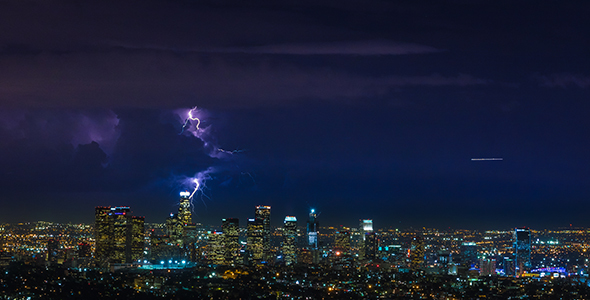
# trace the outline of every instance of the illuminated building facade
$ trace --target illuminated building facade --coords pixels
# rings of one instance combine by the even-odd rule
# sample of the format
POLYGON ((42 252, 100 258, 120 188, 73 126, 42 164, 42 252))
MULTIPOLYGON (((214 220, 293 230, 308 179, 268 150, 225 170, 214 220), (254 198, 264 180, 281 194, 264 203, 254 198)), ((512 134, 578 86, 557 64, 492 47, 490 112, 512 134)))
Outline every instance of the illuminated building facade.
POLYGON ((135 262, 143 258, 144 256, 143 254, 145 242, 145 231, 144 227, 145 221, 144 217, 131 216, 131 228, 127 230, 130 235, 128 238, 130 244, 128 248, 129 249, 127 254, 128 256, 127 261, 131 261, 135 262))
POLYGON ((516 228, 513 235, 514 243, 515 272, 515 276, 519 276, 526 272, 530 271, 531 267, 531 241, 530 230, 527 228, 516 228))
POLYGON ((130 217, 130 211, 129 207, 115 207, 111 213, 111 218, 113 222, 113 241, 111 249, 111 261, 117 263, 122 263, 126 262, 126 257, 128 241, 127 237, 128 235, 129 219, 128 214, 130 217))
POLYGON ((100 266, 106 266, 111 263, 130 263, 143 258, 144 236, 144 217, 133 217, 129 207, 96 207, 95 212, 95 230, 96 242, 95 259, 100 266))
POLYGON ((85 242, 83 242, 78 244, 78 257, 84 258, 91 257, 92 254, 91 245, 85 242))
POLYGON ((99 265, 104 265, 107 261, 111 247, 112 243, 113 224, 111 221, 110 213, 111 211, 110 207, 95 207, 95 258, 99 265))
POLYGON ((251 264, 255 265, 259 264, 264 260, 263 255, 263 221, 259 219, 255 218, 248 220, 247 229, 247 246, 248 258, 251 264))
POLYGON ((218 231, 214 231, 209 235, 208 252, 208 259, 211 264, 221 265, 225 264, 224 237, 223 233, 218 231))
POLYGON ((58 255, 59 249, 59 240, 57 239, 52 238, 47 241, 47 256, 46 258, 48 262, 57 262, 58 255))
POLYGON ((506 276, 515 276, 515 263, 512 255, 510 256, 506 256, 503 258, 503 262, 504 272, 506 276))
POLYGON ((167 233, 170 237, 170 242, 181 247, 186 243, 187 236, 186 232, 185 227, 192 224, 192 215, 190 203, 190 194, 188 191, 184 191, 180 193, 180 197, 178 213, 176 214, 171 213, 169 219, 168 217, 166 221, 167 233))
POLYGON ((315 209, 311 209, 310 213, 309 214, 309 218, 307 224, 306 236, 307 236, 308 247, 311 249, 317 249, 318 247, 318 242, 319 224, 317 220, 317 215, 315 211, 315 209))
POLYGON ((233 264, 237 262, 239 254, 240 247, 239 240, 239 219, 235 218, 229 218, 227 219, 222 219, 222 228, 224 243, 224 260, 225 264, 233 264))
POLYGON ((479 267, 478 253, 479 249, 478 245, 474 242, 462 242, 460 249, 460 261, 463 268, 470 269, 475 269, 479 267))
POLYGON ((271 206, 266 206, 261 205, 256 207, 255 214, 255 218, 261 220, 263 224, 263 252, 264 260, 269 261, 271 260, 271 206))
POLYGON ((297 221, 296 217, 292 216, 286 216, 284 222, 283 239, 283 243, 282 247, 284 260, 286 265, 293 265, 296 261, 296 256, 297 234, 297 221))
POLYGON ((371 260, 375 259, 377 255, 378 245, 378 237, 376 233, 374 232, 369 232, 364 234, 365 238, 364 245, 364 258, 367 259, 371 260))
POLYGON ((495 275, 496 273, 496 259, 483 257, 480 261, 479 263, 480 269, 480 275, 483 276, 488 276, 495 275))
POLYGON ((364 219, 360 221, 359 228, 361 232, 363 235, 367 233, 373 232, 373 221, 370 219, 364 219))
POLYGON ((415 235, 412 239, 410 250, 410 269, 414 272, 421 270, 424 264, 425 251, 423 239, 421 235, 415 235))
MULTIPOLYGON (((359 222, 359 231, 361 237, 358 244, 360 251, 360 258, 372 259, 371 255, 375 255, 372 253, 367 253, 367 250, 371 251, 372 244, 367 245, 366 239, 368 235, 373 234, 373 221, 370 219, 361 219, 359 222)), ((374 236, 373 239, 371 242, 374 242, 374 236)))
POLYGON ((180 193, 180 202, 178 214, 178 218, 179 222, 183 225, 186 225, 192 223, 192 216, 190 204, 190 199, 189 197, 190 195, 188 191, 185 191, 180 193))
POLYGON ((350 253, 351 251, 351 236, 350 231, 346 230, 339 230, 339 231, 335 233, 335 250, 344 253, 350 253))

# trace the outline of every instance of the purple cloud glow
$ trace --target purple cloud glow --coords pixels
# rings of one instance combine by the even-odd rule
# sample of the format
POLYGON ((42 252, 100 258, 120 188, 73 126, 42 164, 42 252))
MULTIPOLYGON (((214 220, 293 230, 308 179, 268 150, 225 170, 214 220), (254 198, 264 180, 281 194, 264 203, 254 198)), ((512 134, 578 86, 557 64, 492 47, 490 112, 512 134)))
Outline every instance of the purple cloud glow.
POLYGON ((441 52, 442 51, 429 46, 407 43, 403 43, 381 40, 368 40, 364 41, 353 41, 333 42, 313 43, 281 44, 269 45, 254 47, 228 48, 220 48, 211 50, 211 52, 234 53, 276 54, 305 55, 394 55, 417 54, 441 52))
POLYGON ((590 87, 590 77, 581 75, 565 73, 558 73, 545 76, 535 76, 542 86, 553 88, 566 88, 571 87, 586 88, 590 87))

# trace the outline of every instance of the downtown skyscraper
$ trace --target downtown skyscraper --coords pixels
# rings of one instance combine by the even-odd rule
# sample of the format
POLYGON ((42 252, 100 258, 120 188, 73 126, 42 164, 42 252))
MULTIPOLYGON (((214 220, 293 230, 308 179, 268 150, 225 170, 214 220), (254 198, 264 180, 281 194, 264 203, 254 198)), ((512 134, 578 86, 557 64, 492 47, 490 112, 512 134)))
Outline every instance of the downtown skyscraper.
POLYGON ((318 248, 318 242, 319 224, 317 221, 317 215, 315 211, 315 209, 311 209, 310 213, 309 214, 309 218, 307 222, 306 235, 307 240, 307 244, 310 249, 314 249, 314 250, 318 248))
POLYGON ((180 192, 180 196, 178 214, 171 213, 169 218, 167 218, 166 223, 167 234, 170 236, 170 242, 177 245, 182 247, 186 242, 187 230, 194 229, 194 225, 192 222, 192 215, 190 201, 190 194, 187 190, 183 192, 180 192))
POLYGON ((144 236, 144 218, 140 217, 132 216, 131 212, 129 207, 95 207, 95 232, 96 244, 95 257, 99 266, 105 267, 114 263, 131 263, 140 259, 143 257, 144 236))
POLYGON ((263 244, 263 224, 262 220, 256 218, 248 219, 247 228, 247 251, 248 259, 249 263, 253 265, 257 265, 261 264, 264 259, 263 244))
POLYGON ((240 247, 239 240, 239 219, 235 218, 230 218, 226 219, 222 219, 223 244, 224 258, 224 262, 228 265, 236 263, 238 259, 240 247))
POLYGON ((531 241, 530 230, 527 228, 516 228, 513 235, 514 243, 515 275, 519 276, 526 272, 530 271, 531 267, 531 241))
POLYGON ((271 207, 269 206, 260 205, 256 207, 255 214, 255 218, 262 221, 263 230, 262 234, 263 240, 263 256, 265 261, 270 261, 272 257, 271 252, 271 207))
POLYGON ((286 216, 284 221, 283 234, 283 242, 282 249, 285 265, 289 266, 296 263, 297 238, 297 218, 293 216, 286 216))

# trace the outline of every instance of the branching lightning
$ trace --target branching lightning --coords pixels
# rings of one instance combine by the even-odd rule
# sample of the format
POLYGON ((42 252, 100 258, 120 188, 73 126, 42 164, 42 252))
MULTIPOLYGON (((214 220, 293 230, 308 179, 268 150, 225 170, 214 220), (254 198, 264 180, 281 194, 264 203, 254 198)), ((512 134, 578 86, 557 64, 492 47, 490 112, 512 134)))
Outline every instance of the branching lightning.
POLYGON ((182 134, 189 123, 191 121, 197 121, 196 128, 197 131, 200 130, 199 126, 201 122, 201 121, 198 117, 194 117, 193 115, 193 111, 196 112, 197 112, 197 108, 196 106, 189 110, 188 112, 188 116, 185 121, 181 131, 178 135, 182 134))
MULTIPOLYGON (((230 156, 247 151, 243 149, 228 150, 218 147, 212 132, 211 126, 207 125, 207 118, 208 114, 206 110, 202 110, 196 106, 190 109, 186 109, 177 111, 178 115, 182 121, 182 126, 179 135, 188 132, 203 142, 204 148, 207 153, 210 157, 222 160, 231 158, 230 156)), ((212 179, 211 174, 219 172, 224 168, 216 167, 210 167, 205 170, 201 171, 190 177, 184 177, 182 184, 190 190, 192 187, 192 192, 189 197, 192 209, 194 208, 193 201, 199 194, 204 205, 207 206, 204 198, 210 199, 206 192, 207 188, 206 181, 212 179)), ((254 177, 250 173, 242 172, 242 175, 247 175, 255 183, 254 177)))
POLYGON ((230 150, 226 150, 221 148, 217 148, 217 151, 220 151, 218 152, 234 155, 232 154, 239 153, 247 151, 243 149, 230 150))
POLYGON ((193 179, 193 181, 195 184, 196 185, 193 191, 189 197, 190 200, 191 198, 191 201, 193 197, 195 193, 196 193, 200 186, 198 179, 193 179))

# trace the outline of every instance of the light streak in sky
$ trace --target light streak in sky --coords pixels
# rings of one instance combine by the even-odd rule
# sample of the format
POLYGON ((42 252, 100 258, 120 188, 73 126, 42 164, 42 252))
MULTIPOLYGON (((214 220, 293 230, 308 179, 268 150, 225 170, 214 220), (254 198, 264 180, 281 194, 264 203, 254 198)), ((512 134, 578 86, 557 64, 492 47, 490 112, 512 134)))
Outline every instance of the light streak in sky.
POLYGON ((179 135, 183 133, 186 127, 189 123, 189 121, 197 121, 197 123, 195 127, 197 131, 200 130, 199 126, 201 122, 201 120, 197 117, 193 116, 193 111, 198 112, 197 109, 196 105, 195 107, 188 111, 188 115, 185 121, 181 131, 179 134, 179 135))
POLYGON ((200 186, 200 184, 198 180, 198 179, 194 178, 196 179, 193 179, 193 181, 195 184, 196 185, 192 193, 190 194, 189 199, 191 199, 191 201, 194 195, 198 190, 200 186))
POLYGON ((471 158, 471 161, 503 161, 503 158, 471 158))
MULTIPOLYGON (((209 112, 195 106, 190 109, 184 109, 176 111, 182 123, 182 128, 179 135, 187 135, 186 131, 203 142, 203 148, 209 157, 219 159, 221 164, 222 161, 233 161, 231 157, 246 150, 242 149, 228 150, 218 147, 212 128, 208 121, 209 112)), ((190 177, 184 177, 181 183, 185 188, 192 191, 189 197, 191 204, 191 209, 193 209, 193 199, 197 198, 199 194, 204 205, 207 206, 203 198, 210 198, 206 193, 207 188, 206 181, 212 179, 211 175, 228 169, 223 167, 213 166, 201 171, 190 177)), ((250 173, 242 172, 242 175, 247 175, 251 179, 253 184, 255 184, 255 179, 250 173)))
POLYGON ((231 150, 227 150, 220 148, 217 149, 217 150, 222 153, 230 154, 234 155, 232 154, 244 152, 247 150, 241 149, 231 150))

